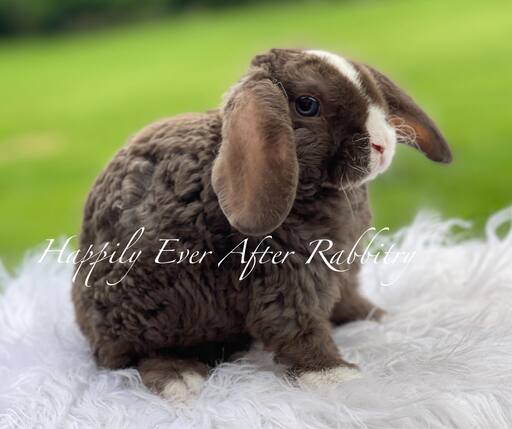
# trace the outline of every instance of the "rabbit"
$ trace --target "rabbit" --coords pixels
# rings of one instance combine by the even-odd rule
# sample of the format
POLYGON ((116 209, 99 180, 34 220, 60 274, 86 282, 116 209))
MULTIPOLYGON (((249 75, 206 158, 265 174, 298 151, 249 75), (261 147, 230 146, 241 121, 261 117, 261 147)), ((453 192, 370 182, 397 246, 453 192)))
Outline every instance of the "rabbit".
POLYGON ((145 233, 135 245, 141 252, 140 260, 128 271, 119 263, 100 262, 87 285, 84 272, 77 272, 72 291, 77 323, 89 343, 97 366, 112 369, 136 367, 147 388, 171 400, 183 400, 197 394, 213 366, 250 347, 253 342, 260 343, 301 387, 340 383, 361 375, 357 366, 344 360, 330 333, 331 326, 367 318, 379 319, 384 313, 358 292, 358 261, 342 272, 331 270, 319 259, 305 265, 312 239, 331 239, 338 249, 350 249, 371 223, 367 184, 390 166, 397 142, 412 144, 434 162, 449 163, 452 157, 449 146, 434 122, 402 89, 374 68, 325 51, 275 48, 254 57, 244 76, 225 95, 222 107, 202 113, 185 114, 155 122, 133 136, 98 177, 86 200, 79 248, 99 248, 105 242, 127 243, 136 229, 144 225, 145 233), (258 264, 247 278, 240 280, 241 259, 229 252, 245 240, 248 249, 254 249, 263 237, 273 237, 267 242, 274 251, 293 251, 289 258, 279 264, 258 264), (172 238, 176 250, 212 251, 200 264, 154 264, 160 240, 172 238))

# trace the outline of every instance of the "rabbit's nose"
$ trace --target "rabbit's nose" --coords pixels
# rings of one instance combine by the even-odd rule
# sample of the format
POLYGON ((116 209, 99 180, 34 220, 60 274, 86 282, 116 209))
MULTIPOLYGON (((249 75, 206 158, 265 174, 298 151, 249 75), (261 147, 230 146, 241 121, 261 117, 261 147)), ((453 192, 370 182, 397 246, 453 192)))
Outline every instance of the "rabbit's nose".
POLYGON ((381 154, 384 152, 385 148, 383 146, 379 145, 373 143, 372 146, 372 148, 381 154))

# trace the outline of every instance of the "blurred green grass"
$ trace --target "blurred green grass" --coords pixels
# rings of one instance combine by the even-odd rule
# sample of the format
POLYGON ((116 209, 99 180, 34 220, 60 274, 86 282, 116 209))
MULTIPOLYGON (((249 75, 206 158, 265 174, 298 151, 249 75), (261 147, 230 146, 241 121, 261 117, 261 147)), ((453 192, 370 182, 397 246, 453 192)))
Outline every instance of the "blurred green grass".
POLYGON ((312 3, 245 8, 220 12, 201 13, 88 34, 0 42, 0 258, 12 267, 25 250, 48 238, 78 233, 84 199, 95 176, 130 135, 145 124, 158 118, 186 111, 203 111, 218 104, 221 95, 245 69, 252 55, 271 47, 317 47, 344 53, 377 66, 403 85, 437 120, 454 149, 455 161, 451 166, 434 165, 409 148, 400 147, 392 170, 372 185, 372 201, 378 225, 395 228, 409 222, 420 207, 432 207, 445 215, 472 219, 481 227, 488 215, 512 202, 512 112, 510 105, 512 82, 512 2, 504 0, 468 0, 442 1, 394 0, 339 3, 312 3))

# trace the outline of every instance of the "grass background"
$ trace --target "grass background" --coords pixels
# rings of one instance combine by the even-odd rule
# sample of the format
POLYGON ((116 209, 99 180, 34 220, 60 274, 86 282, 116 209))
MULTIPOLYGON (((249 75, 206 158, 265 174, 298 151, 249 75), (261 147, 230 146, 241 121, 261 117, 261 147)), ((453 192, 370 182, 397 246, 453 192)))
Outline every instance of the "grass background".
POLYGON ((0 258, 12 268, 25 250, 49 238, 78 233, 84 199, 95 177, 131 133, 157 118, 188 111, 201 111, 218 105, 221 95, 245 69, 252 55, 271 47, 316 47, 340 52, 375 65, 406 87, 437 121, 453 148, 455 161, 450 167, 433 164, 410 148, 400 147, 393 168, 373 184, 371 190, 377 225, 396 228, 409 222, 420 207, 434 208, 446 216, 456 216, 474 220, 480 228, 488 215, 512 202, 512 89, 512 4, 509 0, 377 1, 339 3, 325 2, 258 6, 214 12, 202 12, 85 34, 0 41, 0 258))

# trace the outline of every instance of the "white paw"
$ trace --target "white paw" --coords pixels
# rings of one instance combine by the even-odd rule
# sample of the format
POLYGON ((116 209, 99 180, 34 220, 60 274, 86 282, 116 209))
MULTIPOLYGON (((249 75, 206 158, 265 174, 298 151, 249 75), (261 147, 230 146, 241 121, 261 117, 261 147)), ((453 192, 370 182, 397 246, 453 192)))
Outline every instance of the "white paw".
POLYGON ((187 402, 198 396, 205 382, 205 378, 197 372, 186 371, 181 374, 181 378, 174 379, 168 382, 168 383, 164 388, 161 395, 166 399, 179 402, 187 402))
POLYGON ((325 385, 332 385, 344 382, 350 380, 363 377, 361 373, 358 369, 344 366, 338 366, 340 367, 331 368, 326 370, 305 372, 298 379, 299 384, 306 387, 317 387, 325 385))

